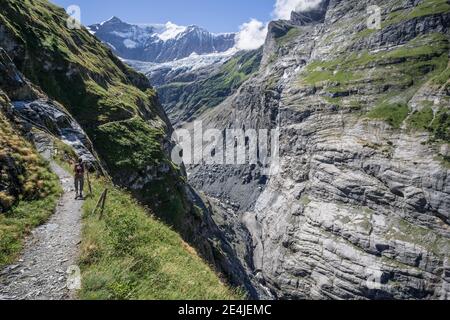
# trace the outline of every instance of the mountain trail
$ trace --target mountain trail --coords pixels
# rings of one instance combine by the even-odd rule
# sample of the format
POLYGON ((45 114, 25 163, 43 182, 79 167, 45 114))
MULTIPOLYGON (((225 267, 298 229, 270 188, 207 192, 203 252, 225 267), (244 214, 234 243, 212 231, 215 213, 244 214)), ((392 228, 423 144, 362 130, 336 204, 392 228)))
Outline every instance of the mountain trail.
POLYGON ((15 264, 6 267, 0 273, 0 300, 20 299, 33 300, 69 300, 75 298, 73 294, 67 287, 69 275, 68 270, 78 270, 74 266, 77 260, 81 238, 81 218, 83 200, 75 200, 75 195, 72 178, 67 172, 55 163, 51 161, 51 169, 59 178, 64 191, 53 216, 43 225, 33 231, 26 241, 21 255, 15 264))

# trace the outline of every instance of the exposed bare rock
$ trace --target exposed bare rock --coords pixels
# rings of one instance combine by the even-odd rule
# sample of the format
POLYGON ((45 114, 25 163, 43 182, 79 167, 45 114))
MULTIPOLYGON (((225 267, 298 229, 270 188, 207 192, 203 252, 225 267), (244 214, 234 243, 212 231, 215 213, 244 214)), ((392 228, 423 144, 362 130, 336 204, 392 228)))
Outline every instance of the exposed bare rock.
POLYGON ((281 299, 449 299, 450 214, 450 183, 448 161, 448 126, 449 106, 448 57, 449 47, 448 16, 450 7, 443 0, 441 9, 431 6, 432 1, 344 1, 330 0, 325 20, 320 24, 296 26, 292 21, 280 21, 271 24, 264 50, 263 66, 258 74, 245 83, 235 95, 201 118, 209 128, 233 128, 280 129, 281 170, 277 175, 261 176, 261 168, 223 167, 200 165, 190 168, 190 182, 208 195, 228 204, 232 213, 222 212, 222 218, 216 218, 224 233, 231 229, 244 234, 239 238, 251 240, 252 246, 246 251, 252 258, 251 262, 243 261, 252 272, 253 283, 260 296, 281 299), (384 27, 380 30, 367 30, 367 7, 372 4, 380 5, 384 27), (431 123, 422 126, 419 121, 423 117, 431 123), (226 219, 237 214, 241 219, 226 219))

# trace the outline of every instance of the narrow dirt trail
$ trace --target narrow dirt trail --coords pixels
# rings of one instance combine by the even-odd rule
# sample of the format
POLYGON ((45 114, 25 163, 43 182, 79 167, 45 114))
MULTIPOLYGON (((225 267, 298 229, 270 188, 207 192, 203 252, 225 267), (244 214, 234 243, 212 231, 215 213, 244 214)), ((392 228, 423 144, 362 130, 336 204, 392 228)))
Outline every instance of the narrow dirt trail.
POLYGON ((76 264, 81 240, 81 218, 83 201, 76 200, 71 176, 63 169, 52 161, 51 166, 54 173, 58 175, 64 191, 54 214, 47 223, 35 229, 26 241, 23 252, 16 263, 7 267, 0 272, 0 300, 18 299, 37 300, 53 300, 70 299, 74 297, 67 287, 68 268, 76 264))

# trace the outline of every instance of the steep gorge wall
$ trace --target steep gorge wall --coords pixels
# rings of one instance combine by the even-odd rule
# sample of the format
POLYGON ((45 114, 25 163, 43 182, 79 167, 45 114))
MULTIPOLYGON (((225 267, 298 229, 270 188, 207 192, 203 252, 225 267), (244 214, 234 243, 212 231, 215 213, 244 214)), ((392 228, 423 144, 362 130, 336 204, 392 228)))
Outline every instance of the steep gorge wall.
POLYGON ((281 170, 277 175, 262 177, 259 167, 231 167, 198 165, 190 168, 189 182, 219 203, 216 220, 233 241, 250 241, 250 247, 240 244, 244 263, 251 270, 250 276, 261 297, 288 299, 449 299, 450 281, 450 243, 449 114, 450 94, 448 65, 450 4, 446 1, 367 1, 331 0, 323 22, 278 21, 271 24, 264 50, 263 64, 258 74, 245 83, 234 96, 201 117, 207 128, 280 128, 281 170), (383 20, 381 30, 367 30, 367 6, 380 5, 383 20))

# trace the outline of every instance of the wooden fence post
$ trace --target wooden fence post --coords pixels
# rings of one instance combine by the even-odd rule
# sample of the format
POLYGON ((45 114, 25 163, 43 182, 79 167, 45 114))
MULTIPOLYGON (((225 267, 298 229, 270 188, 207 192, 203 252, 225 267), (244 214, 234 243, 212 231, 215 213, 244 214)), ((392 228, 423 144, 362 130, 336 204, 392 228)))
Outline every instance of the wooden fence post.
POLYGON ((103 199, 102 198, 101 210, 99 219, 102 220, 104 211, 105 204, 108 191, 108 189, 105 189, 103 199))
POLYGON ((92 214, 93 216, 103 201, 103 199, 105 195, 106 190, 105 188, 105 192, 104 190, 99 198, 97 203, 92 212, 92 214))

